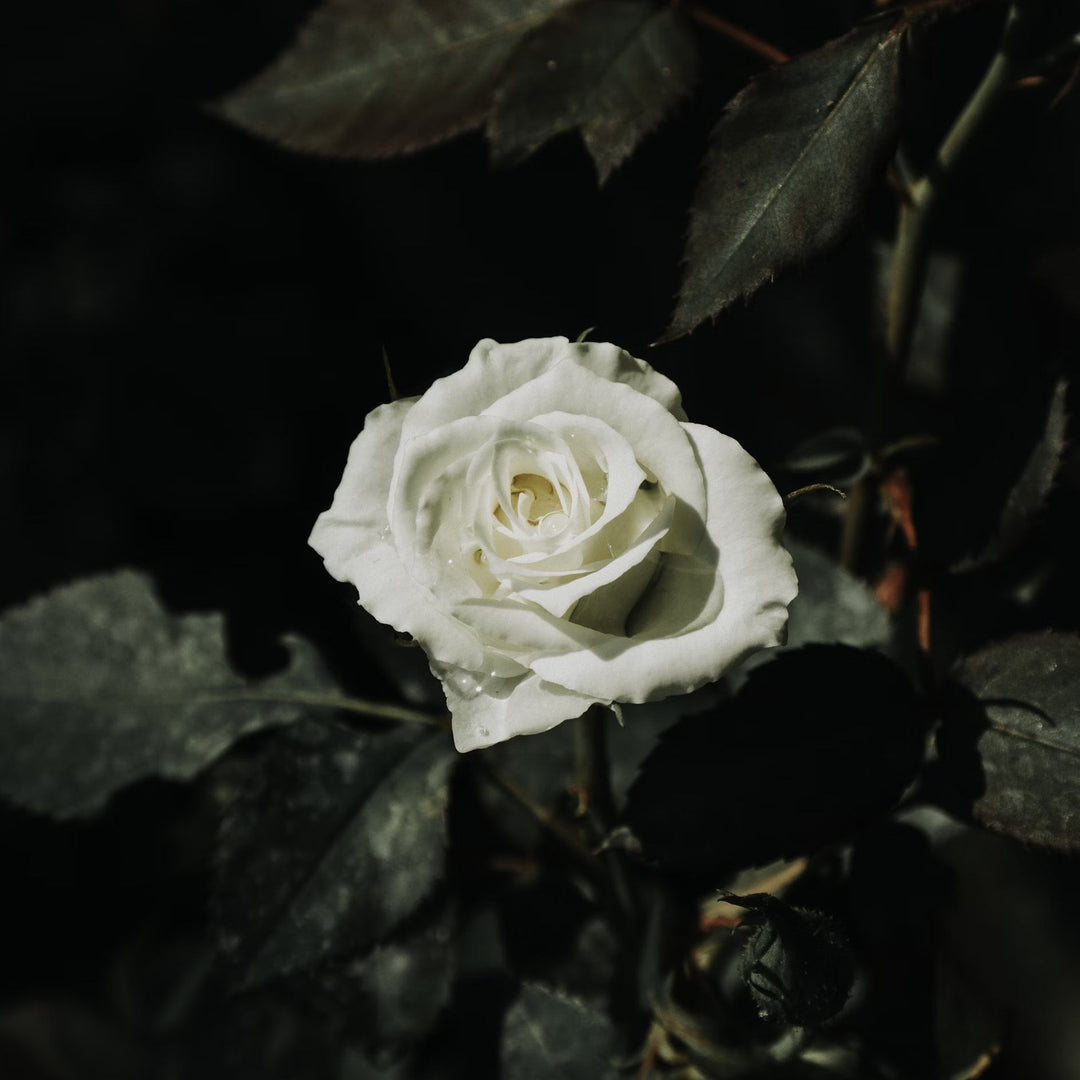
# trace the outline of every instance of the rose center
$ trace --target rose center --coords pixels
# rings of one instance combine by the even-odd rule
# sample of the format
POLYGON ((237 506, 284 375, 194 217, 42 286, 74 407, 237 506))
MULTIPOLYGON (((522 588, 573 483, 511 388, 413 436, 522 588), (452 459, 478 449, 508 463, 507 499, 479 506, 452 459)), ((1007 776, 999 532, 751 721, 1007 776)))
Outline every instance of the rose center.
MULTIPOLYGON (((562 484, 555 485, 546 477, 533 473, 518 473, 511 480, 510 505, 514 513, 520 521, 536 529, 541 536, 553 536, 561 532, 570 520, 567 511, 570 495, 562 484)), ((496 510, 496 517, 504 518, 501 508, 496 510)))

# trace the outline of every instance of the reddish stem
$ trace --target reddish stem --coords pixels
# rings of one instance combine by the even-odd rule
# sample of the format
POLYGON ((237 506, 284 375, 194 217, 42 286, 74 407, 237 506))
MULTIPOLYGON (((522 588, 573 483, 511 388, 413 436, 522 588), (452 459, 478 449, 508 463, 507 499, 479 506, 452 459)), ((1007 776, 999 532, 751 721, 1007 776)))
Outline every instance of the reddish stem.
POLYGON ((790 59, 789 55, 783 52, 771 44, 726 19, 693 4, 678 3, 684 12, 692 18, 774 64, 784 64, 790 59))

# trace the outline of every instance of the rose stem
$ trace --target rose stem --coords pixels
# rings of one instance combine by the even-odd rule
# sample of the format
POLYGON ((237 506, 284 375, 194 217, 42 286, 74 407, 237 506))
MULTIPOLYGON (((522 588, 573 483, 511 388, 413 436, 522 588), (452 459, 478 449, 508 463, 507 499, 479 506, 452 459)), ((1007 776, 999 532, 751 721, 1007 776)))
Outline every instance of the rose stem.
MULTIPOLYGON (((885 361, 881 366, 869 424, 868 442, 875 446, 883 431, 887 404, 904 384, 911 352, 913 331, 922 294, 929 251, 930 222, 939 197, 947 181, 954 175, 960 159, 994 108, 1015 81, 1017 47, 1023 23, 1021 5, 1013 4, 1008 11, 999 47, 980 82, 941 143, 926 173, 908 185, 900 206, 897 235, 890 267, 885 313, 885 361)), ((856 570, 869 506, 868 480, 861 480, 851 493, 841 543, 841 563, 848 569, 856 570)), ((920 649, 924 654, 930 647, 930 594, 924 584, 918 596, 920 649)), ((924 674, 929 671, 928 656, 924 656, 924 674)))
POLYGON ((610 830, 615 820, 615 804, 610 782, 605 726, 607 711, 604 707, 594 705, 575 721, 576 792, 581 806, 580 813, 588 812, 604 835, 610 830))
MULTIPOLYGON (((576 791, 579 801, 579 815, 586 818, 593 843, 601 842, 613 827, 616 817, 616 807, 610 781, 610 770, 606 742, 606 728, 609 712, 605 706, 594 705, 575 721, 576 791)), ((634 893, 621 851, 607 849, 601 855, 608 872, 614 905, 627 930, 632 936, 636 935, 638 918, 634 893)))
POLYGON ((514 781, 499 770, 481 753, 476 753, 472 758, 490 782, 531 817, 577 864, 595 877, 599 869, 596 857, 577 839, 572 830, 563 825, 553 813, 538 803, 514 781))
POLYGON ((779 49, 739 26, 709 11, 692 4, 677 3, 683 12, 703 25, 726 37, 773 64, 785 63, 791 58, 779 49))

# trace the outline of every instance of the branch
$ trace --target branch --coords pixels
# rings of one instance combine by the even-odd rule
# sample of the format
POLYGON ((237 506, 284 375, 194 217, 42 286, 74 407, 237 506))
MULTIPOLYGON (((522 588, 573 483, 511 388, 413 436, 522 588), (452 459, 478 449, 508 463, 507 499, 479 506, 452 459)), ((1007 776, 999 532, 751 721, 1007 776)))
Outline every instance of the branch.
POLYGON ((676 0, 676 5, 690 17, 702 24, 726 37, 773 64, 784 64, 790 59, 788 55, 769 43, 726 19, 692 4, 680 3, 676 0))
POLYGON ((886 347, 894 370, 901 374, 906 364, 925 271, 929 222, 942 188, 955 172, 959 162, 992 110, 1009 89, 1017 74, 1015 54, 1023 22, 1021 5, 1015 4, 1009 8, 999 48, 971 97, 940 145, 930 169, 910 186, 907 200, 902 204, 886 309, 886 347))

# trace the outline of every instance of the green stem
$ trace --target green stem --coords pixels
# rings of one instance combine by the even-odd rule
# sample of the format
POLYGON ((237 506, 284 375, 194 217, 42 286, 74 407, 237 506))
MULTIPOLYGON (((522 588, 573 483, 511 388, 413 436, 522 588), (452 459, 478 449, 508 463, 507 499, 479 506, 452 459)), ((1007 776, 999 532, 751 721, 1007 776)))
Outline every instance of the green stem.
MULTIPOLYGON (((595 704, 575 722, 576 784, 584 810, 590 842, 597 843, 605 838, 615 824, 616 806, 610 780, 610 767, 606 742, 607 708, 595 704)), ((600 855, 607 873, 613 908, 632 939, 637 935, 638 911, 635 894, 623 853, 617 850, 605 850, 600 855)))
POLYGON ((576 785, 585 808, 601 833, 605 833, 611 829, 615 819, 615 804, 610 782, 610 769, 606 741, 606 708, 593 705, 575 723, 575 741, 576 785))
POLYGON ((374 718, 398 722, 417 723, 444 728, 449 727, 444 716, 389 703, 371 702, 333 694, 301 691, 282 691, 240 690, 182 698, 185 703, 206 704, 246 701, 259 701, 302 705, 307 707, 332 709, 374 718))
POLYGON ((1017 74, 1016 53, 1023 22, 1021 5, 1013 3, 1008 12, 999 48, 975 90, 940 145, 930 169, 911 186, 908 199, 901 207, 886 308, 886 345, 893 379, 902 378, 910 352, 911 336, 920 300, 928 252, 929 223, 943 188, 955 172, 959 162, 995 106, 1008 90, 1017 74))
POLYGON ((535 801, 524 789, 494 766, 481 752, 473 757, 485 777, 535 821, 577 865, 591 876, 595 875, 599 869, 597 860, 578 840, 571 829, 567 828, 552 812, 535 801))
MULTIPOLYGON (((1017 75, 1016 53, 1023 25, 1023 5, 1015 3, 1008 10, 1000 45, 979 83, 939 147, 929 170, 911 184, 900 210, 885 307, 885 362, 881 368, 868 425, 868 443, 878 445, 884 433, 886 408, 904 384, 911 352, 912 338, 921 299, 930 247, 930 225, 938 200, 969 146, 1017 75)), ((851 493, 841 543, 841 563, 849 569, 855 568, 870 502, 866 481, 861 481, 851 493)))

